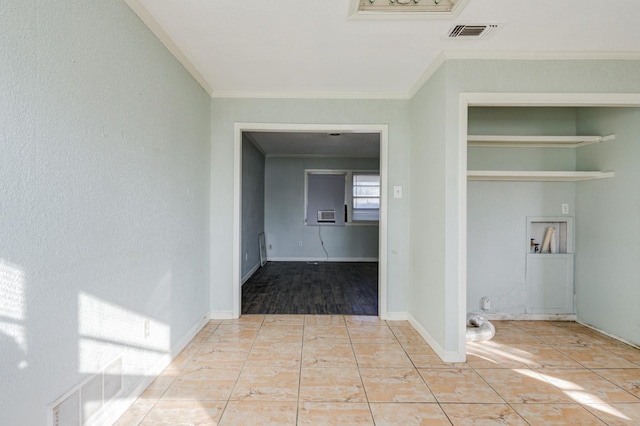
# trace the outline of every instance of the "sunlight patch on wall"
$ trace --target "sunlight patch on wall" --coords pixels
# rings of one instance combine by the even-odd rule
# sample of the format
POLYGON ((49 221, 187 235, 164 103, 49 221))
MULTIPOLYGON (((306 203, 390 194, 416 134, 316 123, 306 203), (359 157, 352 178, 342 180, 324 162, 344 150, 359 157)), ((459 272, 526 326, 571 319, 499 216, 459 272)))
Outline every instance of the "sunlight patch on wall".
POLYGON ((27 343, 24 323, 25 315, 24 273, 21 268, 3 259, 0 259, 0 333, 12 339, 19 350, 23 353, 16 356, 16 362, 16 368, 23 369, 27 367, 27 361, 23 359, 27 352, 27 343))
POLYGON ((123 362, 123 374, 128 375, 144 375, 150 366, 164 360, 170 360, 170 327, 161 322, 127 309, 121 307, 81 291, 78 297, 79 371, 83 373, 98 373, 118 356, 122 356, 123 362))

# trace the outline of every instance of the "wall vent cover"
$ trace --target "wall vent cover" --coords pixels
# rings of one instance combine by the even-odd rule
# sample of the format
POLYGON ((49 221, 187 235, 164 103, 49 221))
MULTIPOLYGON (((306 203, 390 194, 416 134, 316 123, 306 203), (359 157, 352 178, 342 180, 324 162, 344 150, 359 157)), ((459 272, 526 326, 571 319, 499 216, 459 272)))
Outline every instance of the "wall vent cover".
POLYGON ((450 28, 446 37, 448 39, 461 39, 465 40, 472 39, 485 39, 492 35, 498 28, 498 24, 457 24, 450 28))
POLYGON ((50 414, 51 426, 86 426, 98 424, 103 424, 111 404, 116 403, 123 390, 123 365, 122 358, 118 357, 100 372, 89 377, 52 404, 50 414))

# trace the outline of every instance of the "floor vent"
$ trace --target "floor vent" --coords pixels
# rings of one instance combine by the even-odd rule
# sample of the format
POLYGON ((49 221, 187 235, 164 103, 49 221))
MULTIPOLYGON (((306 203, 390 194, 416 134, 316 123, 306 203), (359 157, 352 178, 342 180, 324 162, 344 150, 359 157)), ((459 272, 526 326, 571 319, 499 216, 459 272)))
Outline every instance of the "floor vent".
POLYGON ((123 385, 122 376, 122 359, 118 358, 106 367, 98 374, 91 376, 79 385, 72 389, 54 403, 51 409, 52 426, 81 426, 97 424, 104 413, 104 409, 121 393, 123 385))
POLYGON ((447 39, 485 39, 492 35, 498 28, 498 24, 459 24, 453 26, 448 32, 447 39))

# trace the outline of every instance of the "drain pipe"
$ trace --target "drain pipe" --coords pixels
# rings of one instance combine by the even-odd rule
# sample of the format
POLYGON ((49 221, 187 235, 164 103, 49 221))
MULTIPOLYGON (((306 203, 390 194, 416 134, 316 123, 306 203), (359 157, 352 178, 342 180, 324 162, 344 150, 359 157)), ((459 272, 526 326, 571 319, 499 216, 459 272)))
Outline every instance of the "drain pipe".
POLYGON ((495 327, 485 318, 479 314, 469 313, 467 317, 466 341, 469 342, 490 340, 495 334, 495 327))

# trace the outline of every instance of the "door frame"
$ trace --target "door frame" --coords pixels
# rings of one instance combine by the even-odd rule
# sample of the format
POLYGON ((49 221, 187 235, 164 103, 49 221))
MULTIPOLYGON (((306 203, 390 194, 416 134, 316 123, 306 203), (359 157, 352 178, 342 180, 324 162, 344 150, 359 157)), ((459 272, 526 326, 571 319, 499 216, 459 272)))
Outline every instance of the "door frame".
POLYGON ((380 177, 381 193, 380 202, 378 268, 378 314, 381 319, 388 319, 387 296, 387 249, 388 173, 388 124, 309 124, 275 123, 259 123, 237 122, 234 125, 234 181, 233 218, 232 305, 232 318, 239 318, 241 314, 241 242, 242 220, 242 136, 243 132, 259 131, 264 132, 297 132, 340 133, 378 133, 380 137, 380 177))

